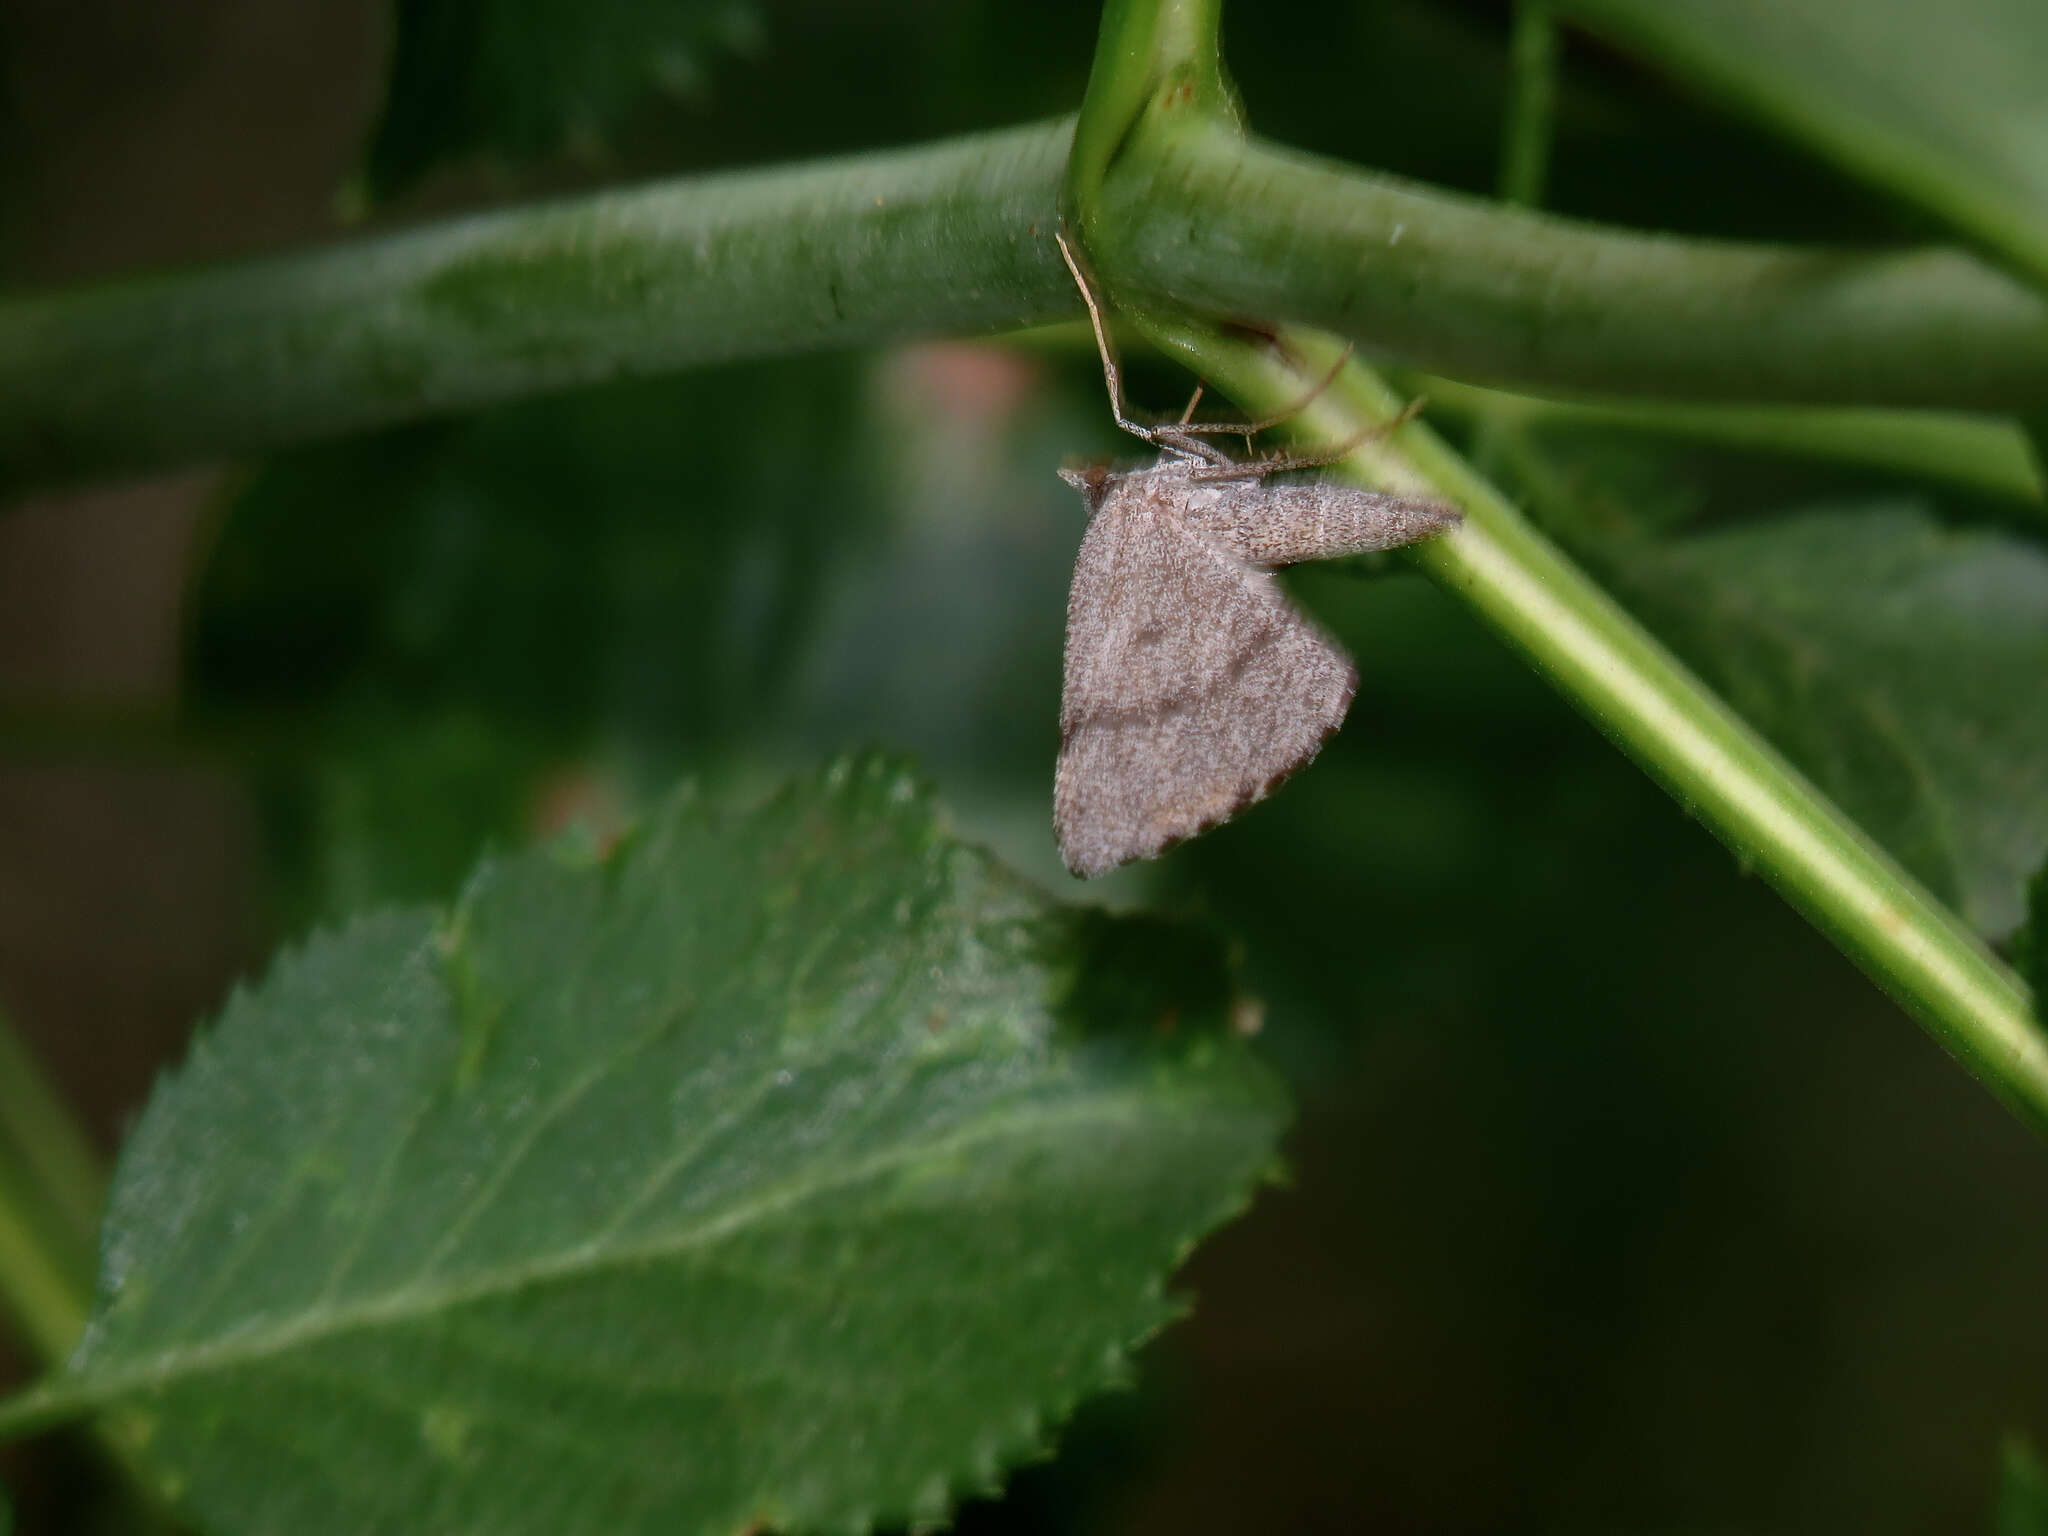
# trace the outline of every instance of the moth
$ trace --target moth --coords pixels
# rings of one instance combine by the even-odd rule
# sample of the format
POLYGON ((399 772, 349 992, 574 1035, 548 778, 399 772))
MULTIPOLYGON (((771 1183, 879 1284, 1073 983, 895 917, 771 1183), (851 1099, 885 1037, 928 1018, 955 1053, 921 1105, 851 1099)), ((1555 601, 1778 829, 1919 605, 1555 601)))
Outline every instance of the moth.
POLYGON ((1440 532, 1459 519, 1452 508, 1325 482, 1268 483, 1273 475, 1336 461, 1350 452, 1234 461, 1204 437, 1251 435, 1294 413, 1253 423, 1193 423, 1200 390, 1176 423, 1141 426, 1129 416, 1098 304, 1064 236, 1055 237, 1088 308, 1117 425, 1160 450, 1156 463, 1120 472, 1099 466, 1059 471, 1086 502, 1089 520, 1076 561, 1068 609, 1053 824, 1067 869, 1084 879, 1159 853, 1254 804, 1309 761, 1341 724, 1356 690, 1356 670, 1340 645, 1292 604, 1271 573, 1283 565, 1398 547, 1440 532))

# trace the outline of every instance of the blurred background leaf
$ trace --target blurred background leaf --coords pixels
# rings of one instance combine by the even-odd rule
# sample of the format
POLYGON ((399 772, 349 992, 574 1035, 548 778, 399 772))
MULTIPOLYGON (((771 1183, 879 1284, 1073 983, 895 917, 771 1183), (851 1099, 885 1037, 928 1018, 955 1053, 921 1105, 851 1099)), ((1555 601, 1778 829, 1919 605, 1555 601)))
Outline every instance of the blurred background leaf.
POLYGON ((740 728, 763 731, 782 720, 794 664, 824 618, 824 573, 876 536, 882 520, 855 365, 762 368, 620 387, 307 450, 270 463, 232 501, 206 566, 192 622, 191 704, 199 716, 262 723, 265 813, 283 861, 287 907, 297 921, 386 900, 446 897, 484 842, 550 823, 547 789, 612 752, 667 766, 716 760, 740 728))
POLYGON ((1944 530, 1921 503, 1893 501, 1815 508, 1754 526, 1618 548, 1610 564, 1620 593, 1712 684, 1940 896, 1989 938, 2008 939, 2023 919, 2026 881, 2048 851, 2048 552, 1998 533, 1944 530))
POLYGON ((1996 1516, 1993 1527, 1994 1536, 2048 1536, 2048 1476, 2025 1436, 2010 1436, 2002 1447, 2000 1462, 2000 1480, 1996 1516))
POLYGON ((592 154, 649 92, 701 106, 714 73, 732 57, 752 55, 763 46, 759 8, 747 0, 521 0, 516 4, 480 5, 461 0, 391 0, 391 46, 384 100, 362 171, 364 195, 379 202, 403 190, 430 169, 451 162, 484 157, 519 167, 571 148, 592 154))
POLYGON ((1960 0, 1937 8, 1909 0, 1802 0, 1798 3, 1759 3, 1755 0, 1558 0, 1558 11, 1766 123, 1879 188, 1923 208, 2037 283, 2048 282, 2048 112, 2039 89, 2039 61, 2048 54, 2048 12, 2032 0, 1960 0))
POLYGON ((1512 428, 1494 439, 1532 510, 1586 559, 1669 645, 1924 882, 1991 939, 2010 939, 2024 917, 2025 882, 2048 849, 2048 550, 2038 540, 2034 512, 1948 483, 1788 453, 1758 452, 1560 421, 1542 429, 1512 428), (1993 525, 1958 529, 1944 519, 1993 525))

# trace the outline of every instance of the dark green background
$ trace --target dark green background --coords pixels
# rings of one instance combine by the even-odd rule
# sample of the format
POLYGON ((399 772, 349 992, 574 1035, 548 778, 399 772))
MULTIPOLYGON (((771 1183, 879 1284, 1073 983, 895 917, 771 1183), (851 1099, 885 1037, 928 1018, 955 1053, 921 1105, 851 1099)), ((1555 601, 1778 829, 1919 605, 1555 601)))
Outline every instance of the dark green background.
MULTIPOLYGON (((1188 1265, 1197 1316, 1150 1348, 1142 1391, 1086 1411, 1058 1459, 963 1518, 970 1531, 1948 1531, 1984 1529, 1999 1434, 2047 1430, 2048 1158, 1895 1009, 1453 604, 1414 578, 1315 571, 1295 589, 1356 651, 1364 681, 1347 731, 1269 806, 1100 894, 1218 918, 1242 936, 1270 1047, 1301 1099, 1292 1179, 1188 1265)), ((177 699, 186 733, 168 750, 124 729, 115 748, 0 754, 0 995, 110 1142, 191 1024, 279 940, 322 914, 392 895, 444 895, 485 840, 520 841, 564 805, 602 819, 691 771, 743 798, 847 745, 914 750, 971 834, 1071 897, 1047 829, 1064 585, 1082 509, 1052 473, 1064 454, 1117 453, 1089 356, 1055 347, 834 358, 734 369, 304 450, 269 467, 77 493, 0 511, 0 703, 85 700, 143 720, 177 699)), ((369 0, 0 0, 3 271, 22 284, 201 259, 322 237, 375 113, 381 42, 369 0)), ((429 173, 375 216, 389 222, 609 179, 882 146, 1072 110, 1086 76, 1092 5, 766 3, 756 49, 707 53, 703 92, 632 112, 609 155, 429 173)), ((1505 56, 1505 8, 1477 3, 1239 4, 1227 20, 1231 62, 1257 129, 1306 147, 1476 191, 1492 187, 1505 56)), ((1578 39, 1567 46, 1550 205, 1631 225, 1775 239, 1884 240, 1925 234, 1911 217, 1578 39)), ((1818 484, 1813 468, 1721 455, 1686 515, 1723 522, 1867 488, 1818 484)), ((0 1460, 27 1531, 76 1529, 94 1509, 92 1467, 60 1444, 0 1460)), ((1187 381, 1140 367, 1140 398, 1176 404, 1187 381)))

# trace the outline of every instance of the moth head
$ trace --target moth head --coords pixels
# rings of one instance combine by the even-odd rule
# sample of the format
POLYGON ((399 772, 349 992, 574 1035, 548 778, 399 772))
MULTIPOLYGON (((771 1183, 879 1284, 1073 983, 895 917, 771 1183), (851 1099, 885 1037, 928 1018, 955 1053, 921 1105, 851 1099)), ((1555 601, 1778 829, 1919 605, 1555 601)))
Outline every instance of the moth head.
POLYGON ((1079 467, 1062 467, 1058 472, 1062 479, 1081 493, 1091 519, 1099 509, 1107 492, 1113 473, 1105 464, 1093 463, 1079 467))

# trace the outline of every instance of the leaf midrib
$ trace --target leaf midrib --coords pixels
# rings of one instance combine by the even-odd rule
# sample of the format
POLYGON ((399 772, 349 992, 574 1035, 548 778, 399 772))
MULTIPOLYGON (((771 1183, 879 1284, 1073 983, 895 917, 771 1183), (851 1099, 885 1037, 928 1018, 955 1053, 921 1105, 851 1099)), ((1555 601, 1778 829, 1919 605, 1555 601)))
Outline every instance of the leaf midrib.
POLYGON ((438 1313, 561 1281, 585 1278, 710 1246, 768 1216, 931 1157, 942 1157, 1011 1135, 1066 1125, 1137 1118, 1137 1109, 1126 1096, 1114 1096, 1002 1115, 965 1131, 897 1147, 860 1162, 835 1166, 822 1176, 791 1179, 762 1195, 645 1242, 596 1249, 584 1244, 463 1281, 426 1287, 411 1284, 355 1304, 298 1314, 292 1321, 259 1332, 243 1331, 208 1342, 162 1350, 134 1362, 98 1369, 73 1367, 47 1389, 51 1405, 75 1415, 138 1391, 165 1388, 191 1376, 227 1370, 365 1329, 412 1324, 438 1313))

